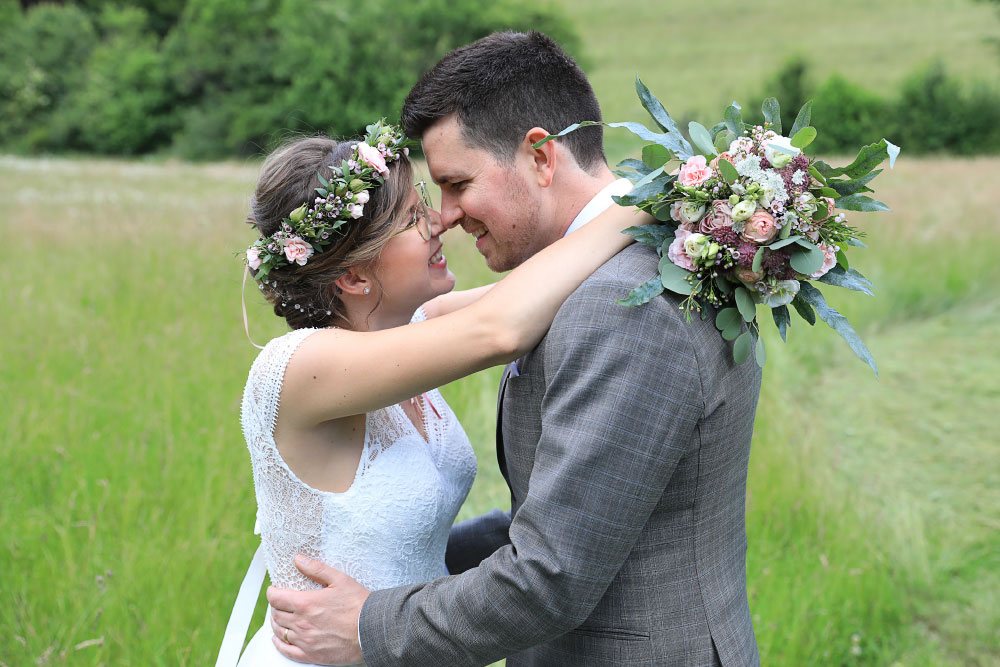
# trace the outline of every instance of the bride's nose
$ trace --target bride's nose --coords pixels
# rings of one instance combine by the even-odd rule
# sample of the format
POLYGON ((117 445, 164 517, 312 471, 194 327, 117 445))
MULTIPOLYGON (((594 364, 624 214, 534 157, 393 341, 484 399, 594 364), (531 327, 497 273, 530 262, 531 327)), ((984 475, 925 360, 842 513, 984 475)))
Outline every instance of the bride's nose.
POLYGON ((448 229, 443 225, 440 213, 434 209, 428 208, 430 234, 432 238, 437 237, 444 233, 448 229))

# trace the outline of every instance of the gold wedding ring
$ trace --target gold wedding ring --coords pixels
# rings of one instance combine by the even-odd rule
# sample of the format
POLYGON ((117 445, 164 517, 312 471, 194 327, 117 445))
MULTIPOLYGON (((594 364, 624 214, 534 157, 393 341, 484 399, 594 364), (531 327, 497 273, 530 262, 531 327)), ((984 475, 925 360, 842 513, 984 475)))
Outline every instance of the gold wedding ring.
POLYGON ((288 641, 288 628, 285 628, 284 631, 283 641, 287 644, 291 642, 288 641))

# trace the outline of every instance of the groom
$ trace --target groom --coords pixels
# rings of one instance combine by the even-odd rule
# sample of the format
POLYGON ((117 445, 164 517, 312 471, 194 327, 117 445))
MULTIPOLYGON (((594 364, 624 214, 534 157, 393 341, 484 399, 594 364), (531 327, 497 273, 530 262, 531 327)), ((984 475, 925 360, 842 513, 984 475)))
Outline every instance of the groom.
MULTIPOLYGON (((369 666, 482 666, 508 655, 508 667, 636 665, 759 665, 746 592, 744 502, 751 435, 761 376, 755 364, 734 365, 730 346, 709 321, 684 322, 675 296, 659 297, 639 308, 614 303, 656 271, 658 256, 648 246, 633 244, 594 273, 562 306, 545 340, 505 372, 499 393, 497 455, 511 492, 511 506, 454 526, 446 555, 451 575, 428 583, 368 593, 349 577, 315 561, 299 560, 300 570, 328 587, 302 593, 269 588, 268 597, 283 625, 295 623, 296 646, 276 641, 282 654, 299 661, 338 664, 366 661, 369 666)), ((533 143, 579 120, 600 120, 599 105, 583 72, 551 39, 538 33, 497 33, 448 54, 414 86, 401 112, 407 134, 421 138, 431 174, 442 190, 442 222, 469 232, 492 270, 506 271, 597 215, 631 187, 611 174, 603 155, 601 127, 586 128, 533 149, 533 143)))

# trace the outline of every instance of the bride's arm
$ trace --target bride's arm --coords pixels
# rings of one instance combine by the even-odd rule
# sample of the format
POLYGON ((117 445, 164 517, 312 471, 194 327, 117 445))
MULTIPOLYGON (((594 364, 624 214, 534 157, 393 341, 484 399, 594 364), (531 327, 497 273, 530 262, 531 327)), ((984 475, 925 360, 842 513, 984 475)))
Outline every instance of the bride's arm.
POLYGON ((632 238, 620 232, 631 225, 651 223, 652 217, 633 208, 613 206, 583 228, 545 248, 510 273, 483 296, 466 307, 426 321, 373 332, 359 332, 335 329, 320 331, 307 338, 288 364, 281 399, 283 416, 301 424, 310 424, 369 411, 396 403, 479 370, 516 359, 533 348, 544 335, 563 301, 597 268, 628 245, 632 238))
POLYGON ((439 296, 427 302, 423 306, 426 317, 430 318, 442 316, 469 305, 486 294, 497 283, 490 284, 466 290, 453 291, 439 296))

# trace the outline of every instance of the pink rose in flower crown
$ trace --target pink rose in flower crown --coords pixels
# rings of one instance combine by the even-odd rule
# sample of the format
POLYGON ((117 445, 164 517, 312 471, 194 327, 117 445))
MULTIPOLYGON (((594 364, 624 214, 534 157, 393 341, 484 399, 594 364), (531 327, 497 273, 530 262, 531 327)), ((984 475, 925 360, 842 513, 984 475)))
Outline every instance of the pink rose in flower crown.
POLYGON ((712 176, 712 171, 709 167, 705 157, 701 155, 696 155, 689 158, 685 164, 681 166, 678 179, 681 184, 686 186, 693 187, 700 185, 712 176))
POLYGON ((359 159, 373 168, 380 174, 384 176, 388 175, 389 171, 382 154, 377 148, 371 146, 364 142, 357 143, 358 149, 359 159))
POLYGON ((262 263, 262 261, 259 256, 259 250, 255 247, 249 247, 246 254, 249 269, 256 271, 262 263))
POLYGON ((306 264, 307 260, 312 256, 314 252, 312 246, 300 238, 294 236, 284 240, 283 245, 284 253, 289 263, 296 263, 301 266, 306 264))
POLYGON ((668 258, 675 264, 689 271, 694 271, 696 267, 691 259, 686 252, 684 244, 688 237, 691 236, 692 232, 679 228, 675 232, 675 239, 668 248, 668 258))
POLYGON ((716 230, 725 227, 731 227, 733 223, 732 218, 732 210, 728 202, 724 200, 716 200, 712 202, 711 208, 707 215, 702 219, 698 227, 698 231, 707 235, 711 235, 716 230))
POLYGON ((821 243, 817 245, 824 252, 824 261, 822 266, 819 270, 812 274, 810 274, 810 278, 815 279, 820 278, 831 270, 837 263, 837 259, 836 252, 826 245, 821 243))
POLYGON ((762 244, 772 239, 778 231, 774 217, 767 211, 763 209, 757 209, 746 222, 742 237, 746 240, 753 243, 762 244))

